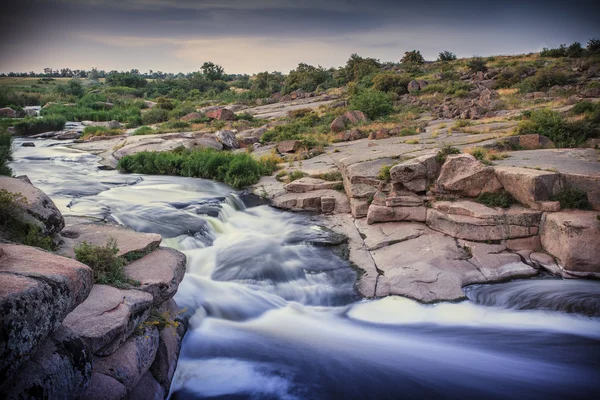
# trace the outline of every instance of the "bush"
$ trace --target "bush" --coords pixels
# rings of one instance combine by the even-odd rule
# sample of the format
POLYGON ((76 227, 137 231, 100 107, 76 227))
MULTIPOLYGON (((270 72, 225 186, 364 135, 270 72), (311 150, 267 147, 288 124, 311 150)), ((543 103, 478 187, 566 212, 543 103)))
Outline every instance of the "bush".
POLYGON ((452 146, 448 144, 444 144, 442 148, 438 152, 435 157, 437 162, 442 163, 444 163, 448 155, 456 154, 460 154, 461 152, 458 148, 452 147, 452 146))
POLYGON ((132 284, 136 283, 128 278, 123 270, 124 260, 117 256, 119 250, 115 239, 111 238, 107 242, 105 246, 99 246, 84 242, 76 246, 74 250, 77 261, 89 266, 93 270, 94 276, 94 283, 111 285, 120 288, 127 288, 132 284))
POLYGON ((140 127, 133 132, 132 135, 145 135, 152 134, 156 133, 155 130, 150 127, 146 126, 141 126, 143 127, 140 127))
POLYGON ((486 63, 484 59, 480 57, 475 57, 468 61, 467 66, 469 68, 471 72, 486 72, 488 69, 486 65, 486 63))
POLYGON ((417 66, 420 65, 424 64, 425 61, 423 57, 420 52, 421 51, 416 50, 412 50, 412 51, 405 52, 404 56, 402 57, 401 62, 403 64, 408 64, 417 66))
POLYGON ((593 113, 600 109, 600 103, 593 103, 589 101, 578 101, 571 110, 571 113, 575 115, 579 115, 589 113, 593 113))
POLYGON ((528 134, 535 133, 543 135, 552 140, 557 147, 576 147, 592 137, 598 137, 600 133, 596 125, 589 121, 581 121, 569 122, 564 119, 561 114, 555 111, 547 109, 532 110, 531 113, 524 114, 523 119, 519 123, 517 130, 518 134, 528 134))
POLYGON ((191 125, 187 122, 185 121, 168 121, 161 126, 161 128, 168 129, 176 129, 174 130, 181 129, 185 129, 190 128, 191 125))
POLYGON ((142 124, 146 125, 159 123, 168 120, 168 111, 159 107, 155 107, 151 109, 146 111, 142 115, 142 124))
POLYGON ((0 133, 0 175, 7 176, 12 176, 12 170, 7 164, 12 161, 12 147, 11 149, 12 142, 12 138, 10 134, 6 133, 0 133))
POLYGON ((373 84, 372 88, 381 92, 394 93, 398 95, 402 95, 408 93, 408 84, 412 79, 409 75, 403 74, 381 73, 374 76, 372 80, 373 84))
POLYGON ((449 51, 442 51, 444 52, 440 52, 438 57, 438 61, 452 61, 457 59, 457 56, 453 53, 449 51))
POLYGON ((79 79, 71 79, 66 83, 62 83, 58 85, 55 89, 57 94, 63 96, 67 96, 71 95, 77 97, 82 97, 85 92, 82 84, 79 79))
POLYGON ((600 39, 593 38, 588 41, 587 46, 587 51, 591 54, 600 54, 600 39))
POLYGON ((474 200, 477 202, 485 205, 491 207, 496 207, 509 208, 513 204, 517 203, 510 193, 504 190, 497 192, 492 192, 482 193, 474 200))
POLYGON ((586 192, 582 191, 578 189, 563 189, 555 195, 551 197, 551 201, 559 201, 562 209, 575 209, 590 210, 592 209, 591 205, 588 200, 586 192))
POLYGON ((565 44, 561 44, 558 48, 543 48, 541 52, 540 53, 540 57, 551 58, 557 58, 566 57, 567 51, 566 45, 565 44))
POLYGON ((121 171, 144 174, 173 175, 212 179, 224 182, 238 189, 255 183, 264 175, 270 175, 274 169, 272 165, 255 159, 247 153, 220 152, 213 149, 201 149, 189 150, 180 148, 170 152, 142 152, 120 158, 117 168, 121 171))
POLYGON ((568 84, 571 79, 565 72, 546 68, 538 71, 534 76, 526 78, 519 86, 520 92, 525 93, 530 92, 547 90, 553 86, 559 85, 560 86, 568 84))
POLYGON ((390 173, 390 171, 393 166, 394 165, 386 165, 382 166, 377 176, 378 179, 383 181, 385 182, 389 182, 391 178, 390 173))
POLYGON ((566 56, 572 58, 577 58, 582 57, 585 55, 585 51, 582 46, 580 42, 575 42, 569 46, 566 51, 566 56))
POLYGON ((373 119, 384 116, 392 112, 393 108, 393 103, 391 97, 387 94, 381 91, 372 89, 362 89, 355 95, 350 98, 349 108, 352 110, 359 110, 365 113, 369 118, 373 119))
POLYGON ((148 83, 146 79, 139 75, 128 72, 124 73, 117 73, 109 74, 106 78, 105 83, 109 86, 117 87, 142 88, 146 87, 148 83))
POLYGON ((120 129, 110 129, 106 127, 102 126, 86 126, 83 131, 83 135, 82 138, 85 139, 96 136, 109 136, 120 135, 124 132, 120 129))
POLYGON ((67 119, 62 116, 56 115, 51 115, 43 118, 27 118, 17 122, 14 126, 16 133, 21 136, 29 136, 45 132, 63 130, 67 119))

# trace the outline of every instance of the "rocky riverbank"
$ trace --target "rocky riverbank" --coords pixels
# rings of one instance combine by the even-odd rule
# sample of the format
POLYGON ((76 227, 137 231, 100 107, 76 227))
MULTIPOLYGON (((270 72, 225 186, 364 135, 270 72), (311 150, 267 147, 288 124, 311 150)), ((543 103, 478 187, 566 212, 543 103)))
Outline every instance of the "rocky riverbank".
POLYGON ((4 240, 0 242, 0 329, 2 340, 0 351, 0 392, 3 398, 135 399, 166 398, 174 375, 182 339, 187 328, 187 319, 172 299, 185 272, 186 257, 176 250, 160 247, 160 235, 139 233, 120 226, 71 217, 64 218, 50 199, 25 179, 0 178, 0 188, 12 193, 20 193, 26 200, 24 208, 29 220, 39 225, 53 240, 58 247, 54 253, 4 240), (83 242, 103 246, 112 237, 119 249, 117 256, 127 260, 124 270, 126 277, 136 283, 126 288, 94 283, 94 274, 91 268, 73 259, 75 246, 83 242))

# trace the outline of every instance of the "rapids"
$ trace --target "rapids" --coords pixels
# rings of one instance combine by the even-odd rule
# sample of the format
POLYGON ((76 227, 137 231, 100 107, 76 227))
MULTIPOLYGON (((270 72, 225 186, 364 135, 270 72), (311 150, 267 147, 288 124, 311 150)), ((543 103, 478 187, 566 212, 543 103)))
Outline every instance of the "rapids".
POLYGON ((54 200, 64 214, 114 220, 142 232, 161 233, 164 245, 179 249, 188 257, 187 273, 175 298, 191 317, 171 391, 171 399, 454 399, 464 398, 503 399, 595 398, 600 388, 600 282, 577 280, 565 281, 547 278, 466 287, 467 301, 426 305, 399 296, 373 300, 362 300, 354 289, 356 274, 330 234, 318 226, 318 217, 277 211, 267 206, 246 208, 238 193, 225 185, 207 180, 177 177, 126 175, 98 169, 98 156, 68 148, 64 142, 37 141, 34 148, 20 148, 21 139, 15 141, 12 167, 16 175, 25 174, 54 200))

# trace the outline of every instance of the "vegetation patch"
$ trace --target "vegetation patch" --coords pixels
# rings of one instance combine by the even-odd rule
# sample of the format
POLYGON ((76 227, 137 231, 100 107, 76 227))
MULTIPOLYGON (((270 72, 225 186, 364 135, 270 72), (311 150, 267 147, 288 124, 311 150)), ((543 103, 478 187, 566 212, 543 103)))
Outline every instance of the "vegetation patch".
POLYGON ((496 207, 509 208, 512 204, 516 204, 517 202, 510 193, 504 190, 496 192, 490 192, 482 193, 474 200, 477 202, 485 205, 489 207, 496 207))
POLYGON ((561 114, 555 111, 547 109, 538 109, 523 114, 523 118, 519 123, 517 130, 518 134, 531 134, 535 133, 543 135, 547 137, 554 142, 557 147, 576 147, 584 143, 587 139, 600 137, 600 121, 595 120, 596 115, 581 120, 573 121, 566 120, 561 114))
POLYGON ((377 176, 378 179, 383 181, 388 182, 391 180, 390 171, 393 166, 394 165, 386 165, 382 166, 377 176))
POLYGON ((459 149, 452 146, 448 144, 444 144, 443 146, 438 152, 435 157, 436 161, 440 163, 444 163, 448 155, 456 154, 460 154, 461 152, 459 149))
POLYGON ((42 229, 38 226, 28 222, 25 217, 25 212, 23 207, 28 201, 19 193, 11 193, 4 189, 0 189, 0 235, 11 241, 48 250, 54 250, 54 244, 51 237, 45 234, 42 229))
POLYGON ((82 139, 88 139, 92 137, 99 136, 112 136, 124 134, 121 129, 112 129, 102 126, 86 126, 83 131, 82 139))
POLYGON ((590 210, 592 209, 591 205, 588 200, 586 192, 578 189, 563 189, 555 195, 551 197, 551 201, 559 201, 562 209, 573 209, 590 210))
POLYGON ((12 141, 12 136, 7 133, 0 133, 0 175, 7 176, 12 176, 12 170, 7 164, 12 161, 12 147, 11 149, 12 141))
POLYGON ((189 150, 182 147, 170 152, 142 152, 126 156, 120 159, 117 167, 119 171, 143 174, 156 175, 173 175, 211 179, 226 183, 235 188, 239 189, 257 183, 261 176, 271 174, 276 169, 271 160, 257 160, 247 153, 235 153, 219 151, 212 149, 197 149, 189 150))
POLYGON ((74 248, 76 260, 88 266, 93 270, 94 276, 94 282, 97 284, 105 284, 124 289, 134 286, 139 286, 139 283, 127 277, 123 269, 125 262, 123 258, 117 256, 119 250, 115 238, 110 238, 104 246, 93 245, 87 242, 81 243, 74 248))
POLYGON ((64 116, 56 115, 52 115, 44 118, 26 118, 14 124, 14 127, 17 135, 24 136, 28 136, 51 131, 58 131, 64 129, 66 119, 64 116))
POLYGON ((393 110, 393 103, 392 99, 388 94, 378 90, 370 89, 364 89, 358 91, 356 94, 350 97, 350 101, 349 108, 353 110, 358 110, 364 112, 369 118, 374 119, 390 114, 393 110))

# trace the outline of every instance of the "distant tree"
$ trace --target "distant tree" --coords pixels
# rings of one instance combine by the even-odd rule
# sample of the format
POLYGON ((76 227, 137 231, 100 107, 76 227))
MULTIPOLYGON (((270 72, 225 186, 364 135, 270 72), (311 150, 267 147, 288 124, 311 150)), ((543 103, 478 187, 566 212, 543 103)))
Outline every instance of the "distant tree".
POLYGON ((129 72, 124 72, 120 73, 111 71, 106 78, 106 84, 110 86, 122 86, 134 88, 142 88, 147 86, 147 80, 141 76, 133 74, 129 72))
POLYGON ((97 68, 93 67, 90 71, 88 75, 89 79, 94 81, 98 81, 100 78, 100 74, 97 68))
POLYGON ((358 81, 367 76, 375 73, 379 71, 381 67, 381 63, 377 59, 369 58, 364 58, 355 53, 351 55, 346 64, 345 68, 346 82, 353 81, 358 81))
POLYGON ((289 93, 295 90, 300 89, 307 91, 313 91, 317 89, 317 87, 332 81, 332 74, 320 66, 317 67, 303 63, 299 63, 297 68, 291 71, 285 79, 283 92, 289 93))
POLYGON ((542 57, 548 57, 555 58, 566 57, 567 48, 565 44, 561 44, 558 48, 543 48, 539 55, 542 57))
POLYGON ((442 51, 444 52, 440 52, 438 56, 438 61, 452 61, 457 59, 457 56, 453 53, 449 51, 442 51))
POLYGON ((406 52, 401 60, 402 65, 403 64, 409 64, 417 66, 420 65, 424 64, 425 61, 423 57, 420 52, 421 51, 415 50, 410 51, 406 52))
POLYGON ((599 54, 600 52, 600 39, 594 38, 593 38, 589 40, 587 44, 587 49, 590 54, 599 54))
POLYGON ((408 83, 413 79, 407 74, 379 73, 373 77, 373 89, 389 93, 395 93, 399 95, 408 93, 408 83))
POLYGON ((585 52, 580 42, 574 42, 567 48, 566 52, 566 56, 572 58, 578 58, 583 56, 585 52))
POLYGON ((206 77, 210 81, 222 80, 224 75, 224 68, 211 62, 205 62, 201 68, 202 72, 206 77))
POLYGON ((480 57, 474 57, 467 63, 467 67, 469 68, 471 72, 486 72, 488 68, 484 59, 480 57))
POLYGON ((85 92, 82 84, 79 79, 73 78, 66 83, 62 83, 57 86, 55 90, 58 94, 63 96, 72 95, 78 97, 82 97, 85 92))

